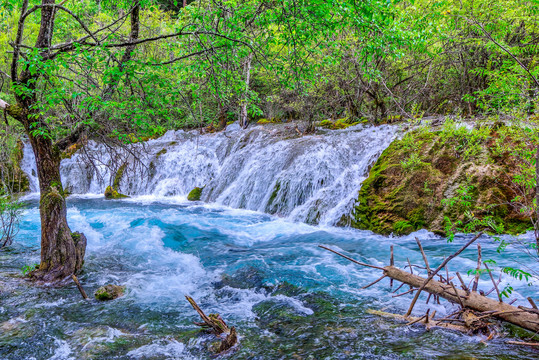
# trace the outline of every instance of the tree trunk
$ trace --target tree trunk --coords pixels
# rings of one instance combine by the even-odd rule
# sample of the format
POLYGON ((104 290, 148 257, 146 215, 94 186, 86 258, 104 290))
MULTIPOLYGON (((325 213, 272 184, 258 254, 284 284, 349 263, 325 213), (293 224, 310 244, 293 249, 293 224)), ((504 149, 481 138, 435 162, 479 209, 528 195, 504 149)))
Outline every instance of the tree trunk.
POLYGON ((535 195, 536 201, 535 208, 536 210, 534 224, 534 230, 536 245, 536 249, 538 256, 539 254, 539 145, 537 146, 536 155, 536 164, 535 174, 536 180, 535 195))
POLYGON ((249 53, 245 65, 245 92, 243 100, 241 105, 240 118, 240 125, 243 129, 247 127, 248 117, 247 109, 248 101, 248 94, 250 82, 251 65, 252 61, 253 53, 249 53))
POLYGON ((41 262, 39 268, 31 275, 36 279, 49 282, 62 279, 80 271, 83 265, 86 246, 86 237, 81 233, 72 233, 67 223, 65 194, 61 183, 60 172, 60 151, 54 147, 51 141, 40 136, 36 137, 29 134, 30 142, 34 151, 40 187, 41 248, 41 262))

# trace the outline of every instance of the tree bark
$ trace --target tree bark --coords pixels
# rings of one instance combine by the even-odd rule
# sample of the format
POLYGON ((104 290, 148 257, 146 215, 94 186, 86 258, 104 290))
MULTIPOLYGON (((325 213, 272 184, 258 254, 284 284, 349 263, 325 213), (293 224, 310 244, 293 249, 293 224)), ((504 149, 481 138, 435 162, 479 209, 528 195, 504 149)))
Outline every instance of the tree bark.
POLYGON ((41 232, 41 260, 39 269, 32 274, 34 278, 48 282, 58 280, 79 272, 83 265, 86 246, 86 237, 80 233, 72 233, 67 223, 65 194, 62 186, 60 174, 60 151, 52 144, 51 140, 40 137, 34 137, 29 132, 29 138, 34 152, 40 187, 40 206, 41 232))
MULTIPOLYGON (((61 280, 80 271, 83 264, 86 246, 86 237, 80 233, 72 233, 67 223, 65 194, 61 184, 60 169, 60 149, 54 145, 47 133, 50 129, 42 117, 34 113, 38 101, 35 94, 35 85, 40 76, 40 71, 31 72, 28 66, 25 66, 19 76, 18 69, 18 57, 23 36, 24 16, 29 1, 24 1, 18 26, 11 71, 13 82, 28 90, 14 95, 18 104, 10 105, 3 101, 0 104, 7 113, 22 124, 28 137, 34 153, 40 186, 41 253, 41 260, 39 268, 30 275, 35 279, 48 282, 61 280)), ((40 27, 35 47, 41 49, 41 54, 46 57, 50 47, 54 30, 55 12, 55 0, 42 0, 42 5, 48 5, 41 8, 40 27)))
POLYGON ((536 162, 535 175, 536 179, 535 196, 536 203, 535 205, 536 210, 534 224, 534 232, 536 244, 536 249, 538 256, 539 254, 539 146, 538 144, 536 151, 536 162))
POLYGON ((243 129, 247 127, 248 119, 247 107, 248 103, 248 94, 250 82, 251 65, 252 61, 253 54, 251 51, 247 57, 245 65, 245 92, 243 100, 241 105, 240 118, 240 125, 243 129))

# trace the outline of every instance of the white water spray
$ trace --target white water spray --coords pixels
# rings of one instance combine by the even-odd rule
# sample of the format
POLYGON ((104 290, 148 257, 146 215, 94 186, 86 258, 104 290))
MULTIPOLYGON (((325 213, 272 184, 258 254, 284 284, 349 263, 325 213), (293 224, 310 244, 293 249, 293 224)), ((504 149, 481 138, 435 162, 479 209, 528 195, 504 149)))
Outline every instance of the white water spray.
MULTIPOLYGON (((351 212, 361 184, 368 174, 368 169, 394 138, 398 128, 390 126, 370 127, 358 126, 344 130, 329 131, 322 135, 283 138, 277 127, 271 130, 258 126, 246 131, 234 124, 225 132, 200 136, 196 132, 170 131, 160 138, 146 142, 141 153, 139 171, 125 171, 120 182, 120 192, 130 195, 149 195, 156 198, 176 196, 184 197, 195 187, 203 187, 202 200, 227 206, 264 212, 281 216, 292 220, 315 224, 333 225, 346 223, 346 218, 351 212)), ((103 145, 90 143, 86 150, 94 160, 90 162, 83 160, 83 155, 77 153, 72 158, 63 160, 61 170, 64 184, 73 194, 102 194, 107 186, 112 184, 117 170, 111 172, 111 163, 118 170, 118 159, 103 145)), ((27 144, 22 168, 29 176, 32 191, 37 191, 38 187, 33 154, 27 144)), ((133 158, 124 154, 125 158, 133 165, 133 158)))

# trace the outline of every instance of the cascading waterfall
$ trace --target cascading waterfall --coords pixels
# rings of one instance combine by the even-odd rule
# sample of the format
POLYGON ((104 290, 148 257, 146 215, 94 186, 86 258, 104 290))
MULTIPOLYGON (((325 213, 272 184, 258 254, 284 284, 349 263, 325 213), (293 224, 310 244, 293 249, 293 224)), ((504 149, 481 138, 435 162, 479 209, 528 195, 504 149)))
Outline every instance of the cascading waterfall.
MULTIPOLYGON (((125 150, 112 150, 102 144, 90 143, 83 154, 77 153, 70 158, 63 160, 61 170, 64 184, 73 194, 100 194, 117 179, 121 192, 130 195, 151 195, 157 198, 175 196, 184 197, 195 187, 204 187, 201 200, 237 208, 259 211, 286 217, 294 221, 330 225, 346 223, 359 189, 368 172, 370 166, 390 143, 397 132, 397 127, 387 125, 378 127, 357 126, 344 130, 328 131, 324 134, 284 138, 278 127, 268 128, 258 126, 248 130, 242 130, 234 123, 223 133, 200 135, 195 131, 170 131, 160 138, 137 146, 138 162, 125 150), (124 171, 121 165, 126 162, 129 166, 124 171)), ((38 186, 33 155, 30 147, 26 144, 22 168, 29 176, 32 191, 37 191, 38 186)))

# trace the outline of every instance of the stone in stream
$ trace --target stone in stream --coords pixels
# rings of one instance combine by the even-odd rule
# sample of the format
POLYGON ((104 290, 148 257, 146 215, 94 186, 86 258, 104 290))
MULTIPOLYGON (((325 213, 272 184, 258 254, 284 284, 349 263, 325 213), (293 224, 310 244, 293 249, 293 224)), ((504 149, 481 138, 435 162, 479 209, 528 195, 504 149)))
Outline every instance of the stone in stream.
POLYGON ((97 289, 97 290, 94 295, 97 300, 106 301, 115 299, 124 295, 125 287, 125 286, 114 285, 112 284, 108 284, 97 289))
POLYGON ((106 199, 115 199, 128 198, 129 196, 119 193, 118 191, 111 186, 108 186, 106 189, 104 194, 106 199))
POLYGON ((203 188, 197 187, 194 188, 194 189, 190 191, 187 197, 188 200, 191 201, 199 201, 201 197, 201 195, 203 188))
POLYGON ((218 289, 228 286, 232 288, 243 289, 250 289, 261 290, 259 289, 269 290, 272 288, 265 283, 265 275, 263 271, 251 266, 247 266, 238 270, 232 275, 222 274, 220 281, 213 284, 218 289))

